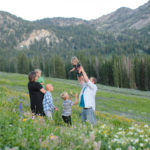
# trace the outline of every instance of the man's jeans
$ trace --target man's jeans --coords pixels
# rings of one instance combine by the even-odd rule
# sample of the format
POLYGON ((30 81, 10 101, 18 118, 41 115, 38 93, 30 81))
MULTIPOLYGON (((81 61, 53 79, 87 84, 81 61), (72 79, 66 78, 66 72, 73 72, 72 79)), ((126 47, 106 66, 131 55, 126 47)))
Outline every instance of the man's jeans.
POLYGON ((81 114, 81 118, 82 122, 86 121, 91 123, 94 124, 95 124, 95 117, 94 112, 92 108, 83 108, 83 110, 81 114))

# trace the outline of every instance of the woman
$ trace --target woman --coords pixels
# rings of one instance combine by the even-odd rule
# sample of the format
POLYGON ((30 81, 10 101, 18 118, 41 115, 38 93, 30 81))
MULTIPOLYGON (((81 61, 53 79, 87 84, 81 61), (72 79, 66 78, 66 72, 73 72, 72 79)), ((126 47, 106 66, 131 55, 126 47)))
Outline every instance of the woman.
POLYGON ((43 110, 43 106, 42 102, 43 102, 44 93, 46 92, 42 86, 39 82, 34 82, 36 81, 38 77, 36 76, 36 72, 32 71, 34 72, 30 72, 28 77, 29 79, 28 87, 30 98, 30 104, 32 113, 36 115, 39 114, 37 115, 43 116, 45 115, 43 110))

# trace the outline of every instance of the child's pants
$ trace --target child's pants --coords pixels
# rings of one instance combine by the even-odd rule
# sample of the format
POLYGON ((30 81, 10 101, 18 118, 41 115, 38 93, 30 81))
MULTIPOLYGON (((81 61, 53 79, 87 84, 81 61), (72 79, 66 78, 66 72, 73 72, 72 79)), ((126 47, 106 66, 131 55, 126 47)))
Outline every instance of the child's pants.
POLYGON ((62 116, 63 119, 65 123, 69 124, 67 125, 72 125, 71 120, 71 116, 62 116))
POLYGON ((53 120, 52 116, 52 112, 49 110, 45 112, 46 116, 50 119, 53 120))

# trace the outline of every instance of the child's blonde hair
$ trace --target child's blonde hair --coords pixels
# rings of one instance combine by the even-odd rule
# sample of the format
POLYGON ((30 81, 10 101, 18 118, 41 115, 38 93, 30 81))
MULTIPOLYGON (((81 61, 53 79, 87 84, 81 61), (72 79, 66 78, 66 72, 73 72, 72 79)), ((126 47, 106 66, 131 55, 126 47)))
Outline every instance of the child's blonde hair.
POLYGON ((37 73, 40 72, 41 73, 43 72, 39 69, 37 69, 33 70, 37 73))
POLYGON ((67 95, 68 97, 68 93, 66 92, 64 92, 60 94, 60 97, 65 100, 66 98, 67 95))
POLYGON ((78 63, 79 63, 79 61, 77 57, 75 56, 73 56, 71 60, 71 64, 74 60, 75 61, 78 63))

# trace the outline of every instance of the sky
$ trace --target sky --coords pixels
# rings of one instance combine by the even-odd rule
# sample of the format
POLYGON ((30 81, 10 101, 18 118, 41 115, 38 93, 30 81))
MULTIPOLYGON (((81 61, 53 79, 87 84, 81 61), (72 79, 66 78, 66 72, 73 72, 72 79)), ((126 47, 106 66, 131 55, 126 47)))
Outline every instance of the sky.
POLYGON ((80 18, 87 20, 95 19, 107 14, 108 14, 116 10, 121 7, 127 7, 133 9, 135 9, 141 5, 149 1, 147 0, 0 0, 0 11, 6 11, 12 14, 22 18, 26 20, 30 20, 31 21, 46 18, 61 17, 65 17, 67 18, 71 17, 80 18))

